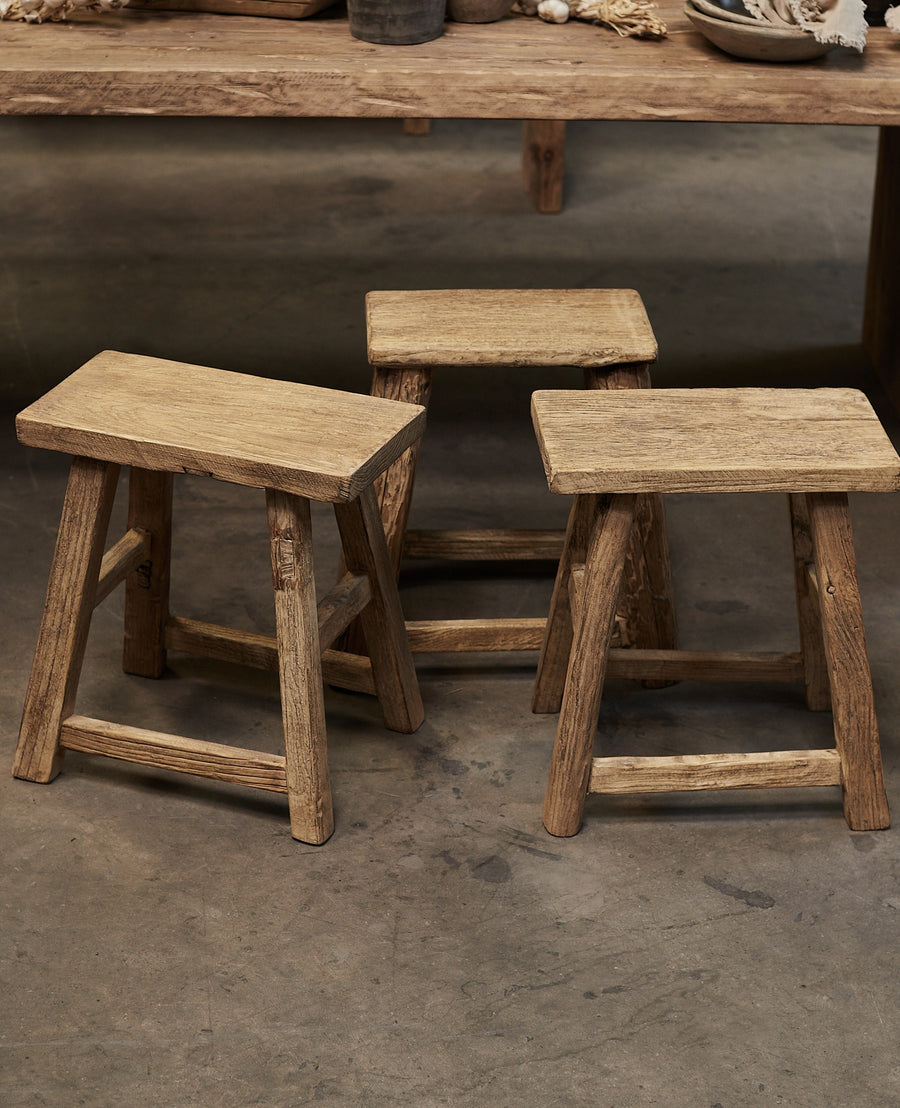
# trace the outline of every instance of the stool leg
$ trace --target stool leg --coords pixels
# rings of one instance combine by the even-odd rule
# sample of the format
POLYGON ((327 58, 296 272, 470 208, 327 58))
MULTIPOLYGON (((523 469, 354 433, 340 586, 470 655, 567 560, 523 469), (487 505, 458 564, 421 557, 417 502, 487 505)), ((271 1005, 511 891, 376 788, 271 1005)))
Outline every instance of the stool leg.
POLYGON ((325 716, 312 551, 309 501, 304 498, 268 488, 266 494, 269 521, 285 752, 285 768, 292 836, 310 844, 321 844, 329 838, 334 828, 327 750, 325 716))
POLYGON ((372 599, 358 617, 371 660, 374 681, 387 728, 404 733, 413 733, 424 720, 424 712, 396 585, 374 491, 368 488, 358 499, 346 504, 334 504, 348 570, 366 574, 371 584, 372 599))
POLYGON ((831 705, 827 661, 825 654, 816 588, 810 580, 810 570, 814 565, 814 555, 806 494, 789 494, 788 499, 791 523, 795 576, 795 587, 807 707, 814 711, 828 710, 831 705))
POLYGON ((609 642, 614 622, 628 544, 633 526, 635 495, 614 495, 605 514, 597 513, 587 551, 581 617, 575 630, 562 705, 543 808, 543 824, 551 834, 568 837, 577 833, 580 828, 590 779, 593 745, 605 675, 609 642))
MULTIPOLYGON (((376 480, 375 491, 394 574, 398 576, 403 550, 403 544, 412 498, 416 466, 421 439, 419 439, 376 480)), ((408 369, 374 369, 371 395, 427 407, 434 373, 430 368, 415 367, 408 369)))
MULTIPOLYGON (((408 448, 375 482, 375 494, 381 515, 383 529, 395 581, 399 576, 405 536, 412 498, 417 460, 421 442, 421 438, 408 448)), ((384 369, 375 367, 370 395, 427 407, 434 373, 430 368, 384 369)), ((340 648, 351 653, 365 654, 364 636, 358 619, 346 631, 340 642, 340 648)))
POLYGON ((847 497, 844 493, 816 493, 807 497, 817 573, 819 604, 831 690, 836 744, 841 763, 845 819, 852 830, 874 830, 889 827, 890 819, 884 786, 877 725, 857 578, 847 497))
POLYGON ((120 467, 111 463, 76 457, 72 461, 34 660, 27 689, 23 716, 13 768, 13 776, 37 782, 49 782, 59 773, 62 752, 59 747, 60 725, 73 711, 94 602, 98 577, 120 467))
MULTIPOLYGON (((636 508, 634 525, 624 573, 624 586, 620 604, 620 614, 624 617, 628 630, 630 646, 646 649, 677 649, 677 630, 668 540, 663 499, 659 493, 639 496, 636 508)), ((612 367, 608 370, 592 369, 585 370, 585 384, 589 389, 650 388, 649 366, 636 364, 612 367)), ((673 683, 669 681, 643 681, 646 687, 663 687, 673 683)))
POLYGON ((171 547, 173 474, 132 468, 129 481, 128 527, 144 531, 150 536, 149 558, 127 576, 125 592, 123 668, 126 673, 153 678, 161 677, 166 665, 165 632, 168 616, 171 547))
POLYGON ((573 566, 585 562, 590 535, 599 511, 604 511, 609 501, 592 495, 575 496, 570 513, 564 545, 557 572, 541 649, 531 707, 534 713, 554 713, 560 710, 573 639, 573 626, 569 595, 569 584, 573 566))

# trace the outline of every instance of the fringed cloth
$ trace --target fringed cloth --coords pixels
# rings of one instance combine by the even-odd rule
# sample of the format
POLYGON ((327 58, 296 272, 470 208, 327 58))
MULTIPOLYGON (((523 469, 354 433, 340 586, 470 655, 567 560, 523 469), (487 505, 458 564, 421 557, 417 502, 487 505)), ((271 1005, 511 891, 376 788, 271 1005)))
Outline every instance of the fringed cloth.
POLYGON ((849 47, 861 52, 865 45, 868 26, 865 19, 865 0, 744 0, 745 7, 755 19, 781 27, 797 27, 813 35, 818 42, 849 47))

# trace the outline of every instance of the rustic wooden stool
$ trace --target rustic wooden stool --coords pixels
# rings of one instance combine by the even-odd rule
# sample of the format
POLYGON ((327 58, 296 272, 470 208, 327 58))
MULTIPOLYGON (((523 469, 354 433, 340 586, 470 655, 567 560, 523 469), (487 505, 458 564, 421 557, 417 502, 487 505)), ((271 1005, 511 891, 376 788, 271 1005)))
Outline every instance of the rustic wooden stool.
MULTIPOLYGON (((427 405, 435 367, 582 367, 588 389, 649 388, 649 364, 656 359, 657 345, 639 294, 629 290, 572 289, 560 290, 478 290, 371 291, 366 299, 369 359, 374 371, 372 395, 427 405)), ((396 574, 402 557, 469 560, 558 559, 563 545, 563 532, 540 530, 407 530, 418 449, 415 443, 375 485, 396 574)), ((646 647, 674 647, 676 636, 666 533, 661 497, 652 494, 639 498, 634 543, 629 553, 620 623, 630 642, 646 647)), ((542 640, 545 619, 427 620, 407 623, 412 651, 537 650, 542 640)))
POLYGON ((596 393, 566 391, 534 393, 532 412, 551 491, 574 496, 566 548, 560 563, 536 685, 536 711, 562 708, 543 810, 544 826, 555 836, 572 836, 580 827, 588 793, 666 792, 684 790, 841 785, 848 826, 859 831, 889 826, 848 510, 847 491, 891 492, 900 487, 900 461, 863 394, 851 389, 663 389, 596 393), (609 637, 638 495, 651 493, 781 491, 789 492, 801 650, 798 654, 719 653, 609 650, 609 637), (656 757, 591 757, 605 673, 622 677, 805 682, 808 707, 833 710, 836 749, 656 757))
POLYGON ((323 843, 333 831, 320 655, 358 614, 370 649, 347 680, 345 656, 326 650, 324 667, 329 683, 376 689, 388 728, 412 733, 423 720, 423 710, 373 490, 373 480, 422 434, 424 410, 361 396, 108 351, 95 358, 19 415, 16 428, 23 444, 74 454, 14 765, 14 776, 42 783, 54 779, 67 748, 288 794, 292 836, 309 843, 323 843), (122 581, 126 581, 124 670, 153 678, 164 670, 167 647, 280 671, 285 750, 283 757, 148 731, 72 714, 93 607, 122 581), (266 489, 278 640, 168 615, 168 596, 173 474, 185 472, 266 489), (333 502, 348 572, 317 608, 311 546, 310 500, 333 502), (128 531, 104 556, 103 550, 119 469, 131 465, 128 531))

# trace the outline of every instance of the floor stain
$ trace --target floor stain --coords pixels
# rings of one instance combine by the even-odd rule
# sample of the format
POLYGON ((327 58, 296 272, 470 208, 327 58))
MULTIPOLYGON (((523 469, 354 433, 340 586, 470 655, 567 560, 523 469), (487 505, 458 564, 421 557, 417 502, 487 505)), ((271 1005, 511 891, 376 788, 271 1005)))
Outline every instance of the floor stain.
POLYGON ((776 905, 774 898, 758 890, 752 891, 744 890, 713 877, 704 876, 702 881, 710 887, 726 895, 743 902, 752 907, 768 909, 776 905))

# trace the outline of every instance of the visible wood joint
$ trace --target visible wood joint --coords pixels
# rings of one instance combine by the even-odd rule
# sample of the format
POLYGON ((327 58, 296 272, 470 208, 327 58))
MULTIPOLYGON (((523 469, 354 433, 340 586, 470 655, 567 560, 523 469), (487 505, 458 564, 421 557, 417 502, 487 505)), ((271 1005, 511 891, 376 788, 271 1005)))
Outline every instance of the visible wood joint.
POLYGON ((341 579, 319 603, 317 607, 319 642, 321 651, 328 649, 372 599, 371 585, 368 577, 363 574, 346 573, 341 579))
POLYGON ((149 555, 150 543, 150 534, 143 529, 131 528, 104 554, 101 564, 99 578, 94 599, 94 606, 99 605, 119 585, 125 580, 129 573, 139 568, 149 555))

